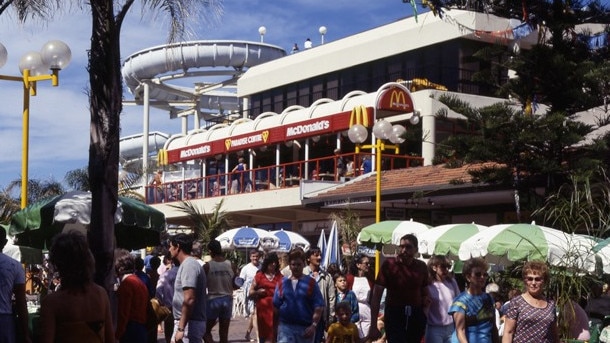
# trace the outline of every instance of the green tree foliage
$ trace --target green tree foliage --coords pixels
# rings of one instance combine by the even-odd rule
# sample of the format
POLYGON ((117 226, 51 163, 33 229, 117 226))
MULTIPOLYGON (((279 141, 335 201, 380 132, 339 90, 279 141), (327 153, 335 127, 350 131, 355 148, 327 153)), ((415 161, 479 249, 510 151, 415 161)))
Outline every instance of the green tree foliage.
POLYGON ((587 174, 575 174, 570 176, 569 182, 564 183, 555 193, 549 195, 542 206, 533 213, 539 217, 554 227, 565 232, 586 234, 597 237, 608 237, 610 233, 610 180, 601 167, 596 170, 592 170, 587 174))
MULTIPOLYGON (((590 140, 589 133, 610 122, 607 107, 609 84, 608 48, 591 49, 582 37, 599 32, 577 31, 576 25, 585 22, 607 22, 609 17, 597 1, 554 1, 509 2, 481 1, 469 2, 473 9, 509 18, 521 19, 538 29, 538 43, 527 49, 519 47, 519 40, 510 46, 497 45, 486 47, 473 56, 483 68, 472 77, 474 81, 498 96, 507 98, 506 102, 480 108, 476 108, 454 97, 442 96, 439 100, 454 111, 466 116, 463 133, 451 136, 437 145, 437 163, 456 165, 477 162, 497 162, 482 170, 472 173, 477 181, 513 187, 516 193, 516 208, 518 215, 520 208, 519 194, 535 195, 534 189, 542 187, 546 194, 555 193, 574 174, 586 175, 591 170, 608 165, 608 138, 602 137, 590 140), (582 120, 576 120, 579 114, 581 119, 596 115, 593 125, 584 124, 582 120), (596 114, 582 112, 596 106, 604 106, 596 114), (516 77, 506 79, 496 75, 506 75, 510 69, 516 77)), ((445 7, 461 7, 456 1, 433 1, 430 6, 445 7)), ((446 110, 436 114, 440 119, 449 121, 446 110)))
POLYGON ((73 190, 84 191, 90 191, 88 171, 86 167, 82 168, 71 170, 67 172, 64 179, 68 186, 73 190))
MULTIPOLYGON (((347 208, 346 210, 338 212, 334 212, 330 214, 329 218, 337 223, 339 235, 339 247, 346 242, 350 247, 352 255, 356 253, 356 249, 357 245, 356 240, 358 234, 362 228, 358 213, 350 208, 347 208)), ((346 260, 346 265, 350 266, 351 258, 352 256, 343 256, 346 260)))
MULTIPOLYGON (((27 203, 29 204, 53 196, 65 193, 65 189, 61 183, 52 179, 46 180, 30 179, 28 182, 28 186, 27 203)), ((11 181, 5 191, 7 195, 13 197, 14 201, 20 203, 21 199, 21 179, 11 181)))
POLYGON ((0 224, 7 224, 11 218, 14 213, 20 210, 20 201, 10 196, 12 195, 7 191, 3 189, 0 193, 0 224))

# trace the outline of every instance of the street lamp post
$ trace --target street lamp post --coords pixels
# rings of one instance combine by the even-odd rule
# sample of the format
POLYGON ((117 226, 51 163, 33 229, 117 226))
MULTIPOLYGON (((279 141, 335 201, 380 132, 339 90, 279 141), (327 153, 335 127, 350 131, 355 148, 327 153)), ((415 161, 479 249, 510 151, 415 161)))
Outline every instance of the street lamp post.
POLYGON ((263 43, 264 41, 264 35, 265 35, 267 30, 265 26, 260 26, 258 30, 260 37, 260 42, 263 43))
MULTIPOLYGON (((21 209, 27 207, 28 185, 29 134, 29 110, 30 96, 36 96, 36 85, 38 81, 50 80, 53 86, 59 86, 59 71, 64 68, 70 63, 71 57, 71 52, 69 47, 63 42, 57 40, 53 40, 46 43, 43 47, 40 52, 29 52, 22 56, 19 63, 19 68, 22 74, 21 76, 0 75, 0 80, 23 82, 23 88, 22 151, 21 192, 21 209), (51 73, 47 73, 50 69, 51 73)), ((0 67, 4 66, 8 56, 6 48, 0 43, 0 67)))
POLYGON ((321 26, 319 29, 319 32, 321 36, 321 45, 325 44, 324 43, 324 36, 325 36, 327 32, 327 28, 325 26, 321 26))
MULTIPOLYGON (((396 155, 399 153, 399 144, 405 141, 403 137, 406 132, 406 128, 398 124, 394 125, 383 119, 377 120, 377 110, 375 106, 374 111, 374 116, 373 135, 372 140, 376 144, 363 144, 366 140, 368 136, 367 128, 361 124, 356 124, 351 126, 348 131, 348 136, 351 141, 356 144, 355 152, 359 153, 361 149, 371 149, 374 151, 375 159, 376 183, 375 196, 375 223, 381 222, 381 170, 382 152, 388 149, 394 149, 396 155), (389 140, 392 144, 386 144, 384 140, 389 140)), ((409 121, 414 125, 419 123, 420 112, 414 111, 409 121)), ((379 252, 376 248, 375 275, 377 275, 380 265, 379 252)))

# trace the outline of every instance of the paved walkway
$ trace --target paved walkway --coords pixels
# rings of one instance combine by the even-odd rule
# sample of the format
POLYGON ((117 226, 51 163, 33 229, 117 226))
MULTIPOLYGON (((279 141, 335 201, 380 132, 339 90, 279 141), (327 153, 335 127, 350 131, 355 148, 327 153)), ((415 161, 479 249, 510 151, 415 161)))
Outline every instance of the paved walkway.
MULTIPOLYGON (((250 342, 245 339, 245 335, 247 328, 248 323, 248 319, 239 316, 232 319, 229 329, 228 342, 250 342)), ((219 342, 218 329, 218 323, 212 331, 213 338, 215 342, 219 342)), ((158 343, 166 343, 162 332, 158 336, 158 343)), ((251 337, 255 338, 254 333, 251 337)))

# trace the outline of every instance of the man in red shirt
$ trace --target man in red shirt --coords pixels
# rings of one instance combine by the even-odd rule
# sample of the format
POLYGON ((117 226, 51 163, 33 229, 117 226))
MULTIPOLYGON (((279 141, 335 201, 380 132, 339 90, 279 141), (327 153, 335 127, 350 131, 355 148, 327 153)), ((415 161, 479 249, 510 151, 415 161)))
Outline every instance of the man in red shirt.
MULTIPOLYGON (((428 298, 428 271, 425 263, 415 258, 418 251, 418 240, 413 234, 407 234, 400 239, 399 251, 397 257, 387 259, 382 265, 374 286, 371 302, 371 318, 377 318, 379 313, 381 297, 385 288, 386 291, 386 304, 384 313, 386 336, 389 343, 403 342, 412 343, 419 343, 424 335, 426 324, 426 318, 423 309, 428 298)), ((368 336, 374 340, 380 337, 380 333, 376 326, 372 325, 368 336)))

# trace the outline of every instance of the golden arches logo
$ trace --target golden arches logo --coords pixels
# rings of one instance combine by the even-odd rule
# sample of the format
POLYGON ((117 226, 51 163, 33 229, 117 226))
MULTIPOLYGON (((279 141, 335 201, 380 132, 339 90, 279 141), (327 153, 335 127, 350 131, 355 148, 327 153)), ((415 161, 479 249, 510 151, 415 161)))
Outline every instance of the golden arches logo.
POLYGON ((168 151, 164 149, 159 149, 158 152, 157 156, 158 164, 161 165, 168 165, 168 151))
POLYGON ((405 108, 408 107, 406 103, 406 99, 405 92, 404 92, 400 90, 392 90, 392 92, 390 98, 390 106, 393 107, 405 108))
POLYGON ((352 110, 350 116, 349 127, 351 127, 356 124, 357 125, 362 125, 366 127, 370 126, 369 125, 369 121, 368 112, 367 108, 363 105, 358 105, 360 106, 355 106, 352 110))

